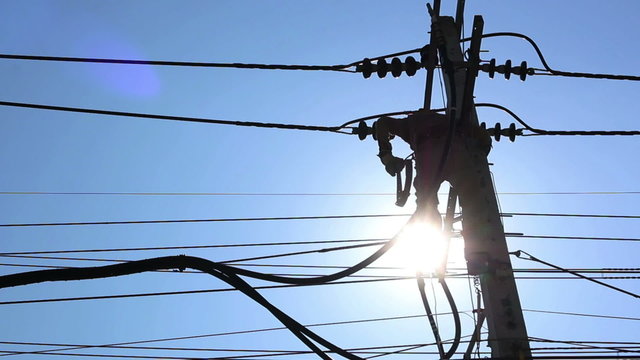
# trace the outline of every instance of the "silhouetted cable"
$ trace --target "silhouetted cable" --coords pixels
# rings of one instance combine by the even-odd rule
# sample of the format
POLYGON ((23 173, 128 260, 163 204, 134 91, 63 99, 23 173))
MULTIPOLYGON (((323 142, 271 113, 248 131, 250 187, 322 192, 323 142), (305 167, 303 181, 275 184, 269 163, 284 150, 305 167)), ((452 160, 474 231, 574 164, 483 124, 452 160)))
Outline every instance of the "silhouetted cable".
MULTIPOLYGON (((315 216, 264 217, 248 218, 221 218, 199 219, 180 219, 158 220, 140 220, 118 221, 71 222, 30 223, 10 223, 0 224, 0 227, 23 227, 46 226, 68 226, 91 225, 112 225, 135 224, 185 223, 224 222, 261 221, 300 220, 339 219, 362 218, 399 217, 403 217, 412 216, 409 214, 365 214, 361 215, 337 215, 315 216)), ((592 218, 640 219, 640 215, 591 214, 551 213, 511 212, 503 212, 500 216, 528 216, 551 217, 569 217, 592 218)))
POLYGON ((140 260, 119 264, 85 268, 69 269, 44 270, 0 276, 0 288, 12 287, 51 281, 61 281, 106 278, 134 274, 162 269, 166 270, 191 268, 205 272, 232 286, 262 306, 273 315, 310 349, 320 357, 326 360, 332 360, 313 342, 315 342, 348 359, 357 360, 361 358, 348 352, 319 336, 290 317, 269 302, 252 287, 238 276, 239 270, 201 258, 179 255, 140 260))
POLYGON ((584 279, 595 283, 636 298, 640 299, 640 295, 634 293, 620 288, 600 281, 583 275, 573 271, 558 266, 547 262, 535 257, 527 252, 520 250, 515 251, 509 253, 521 259, 537 262, 556 269, 573 275, 582 279, 584 279), (524 253, 527 257, 522 256, 524 253))
MULTIPOLYGON (((0 356, 15 355, 37 354, 48 355, 69 355, 68 353, 56 354, 56 352, 65 351, 72 349, 101 348, 116 349, 153 350, 176 351, 213 352, 233 352, 258 353, 251 355, 236 355, 220 357, 207 357, 207 359, 245 359, 253 357, 261 357, 283 356, 313 354, 311 351, 287 350, 249 349, 225 348, 180 347, 139 346, 115 345, 98 346, 75 344, 31 342, 5 341, 0 341, 0 344, 11 345, 34 346, 47 346, 70 347, 67 349, 56 349, 37 351, 23 351, 1 350, 0 351, 5 353, 0 356)), ((425 347, 434 345, 430 343, 425 343, 421 344, 407 344, 387 345, 360 347, 347 349, 347 351, 357 354, 373 354, 380 355, 389 353, 381 350, 403 347, 409 348, 403 351, 425 347)), ((168 356, 149 356, 98 354, 69 354, 73 356, 127 358, 180 359, 187 359, 192 360, 201 358, 168 356)), ((422 352, 412 352, 409 354, 436 354, 438 353, 422 351, 422 352)))
POLYGON ((623 320, 640 321, 640 318, 609 315, 589 314, 585 313, 565 312, 558 311, 542 310, 527 309, 523 309, 523 311, 528 312, 540 313, 562 315, 584 317, 601 318, 605 319, 618 320, 623 320))
POLYGON ((191 223, 214 222, 233 222, 256 221, 269 221, 292 220, 308 220, 331 219, 369 218, 390 217, 411 216, 407 214, 375 214, 373 215, 339 215, 317 216, 303 216, 281 217, 268 217, 246 218, 222 218, 200 219, 182 219, 160 220, 143 220, 121 221, 108 221, 86 222, 69 222, 47 223, 26 223, 4 224, 0 224, 0 227, 19 227, 42 226, 65 226, 88 225, 112 225, 135 224, 149 224, 172 223, 191 223))
MULTIPOLYGON (((266 196, 281 196, 285 197, 290 196, 325 196, 329 197, 334 196, 395 196, 395 193, 247 193, 237 192, 233 193, 217 192, 52 192, 30 191, 0 191, 0 195, 59 195, 82 196, 165 196, 266 196)), ((593 191, 591 192, 498 192, 497 195, 640 195, 640 191, 593 191)), ((439 195, 448 195, 445 193, 439 193, 439 195)))
POLYGON ((0 253, 0 256, 11 255, 26 255, 49 254, 78 253, 114 252, 143 251, 170 250, 204 249, 215 248, 255 247, 272 246, 310 245, 317 244, 344 243, 373 242, 385 241, 389 239, 377 238, 369 239, 351 239, 329 240, 303 241, 277 242, 253 243, 220 244, 204 245, 178 246, 148 247, 122 248, 87 249, 59 250, 37 251, 9 252, 0 253))
POLYGON ((559 343, 573 345, 578 345, 581 347, 553 347, 539 348, 536 350, 563 350, 572 349, 570 350, 579 349, 583 349, 587 348, 589 349, 608 350, 617 352, 634 353, 640 353, 640 351, 631 349, 627 347, 619 347, 596 345, 576 341, 564 340, 553 340, 533 337, 529 340, 534 340, 538 342, 559 343))
POLYGON ((640 135, 640 131, 636 130, 548 130, 533 128, 525 122, 511 110, 501 105, 489 103, 479 103, 474 105, 477 107, 489 107, 499 109, 506 112, 527 129, 535 134, 525 134, 520 136, 542 136, 547 135, 570 136, 635 136, 640 135))
POLYGON ((0 59, 58 62, 93 63, 110 64, 133 65, 169 66, 186 67, 225 68, 248 69, 275 70, 292 70, 325 71, 355 72, 355 70, 346 70, 354 65, 347 64, 343 65, 295 65, 273 64, 232 63, 198 62, 172 61, 140 60, 99 58, 71 57, 49 56, 0 54, 0 59))
POLYGON ((590 218, 605 218, 628 219, 640 219, 640 215, 627 215, 605 214, 588 214, 566 213, 541 213, 519 212, 505 212, 500 215, 505 216, 529 216, 552 217, 567 217, 590 218))
POLYGON ((577 240, 600 241, 619 241, 640 242, 640 238, 631 238, 609 237, 597 237, 575 236, 563 236, 541 235, 515 235, 506 235, 507 237, 512 238, 521 238, 544 239, 569 240, 577 240))
MULTIPOLYGON (((536 72, 532 75, 547 75, 568 77, 585 78, 598 79, 621 80, 640 81, 640 76, 628 75, 606 74, 563 71, 552 69, 548 64, 539 47, 533 39, 523 34, 512 32, 497 32, 495 33, 489 33, 481 35, 484 38, 499 37, 514 37, 523 39, 530 43, 536 52, 545 70, 548 74, 536 72)), ((465 38, 460 41, 468 41, 472 38, 465 38)), ((535 70, 539 71, 543 69, 534 69, 535 70)))
MULTIPOLYGON (((168 115, 128 112, 108 110, 84 108, 25 103, 16 102, 0 101, 0 106, 6 106, 35 109, 101 115, 142 118, 151 119, 173 121, 190 122, 223 125, 229 125, 245 127, 251 127, 292 130, 315 131, 329 132, 353 135, 353 133, 345 130, 343 126, 323 126, 275 123, 244 121, 239 121, 215 119, 191 117, 168 115)), ((398 112, 379 114, 370 116, 370 118, 375 118, 392 114, 398 114, 398 112)))
MULTIPOLYGON (((182 291, 160 292, 123 294, 113 295, 55 298, 35 299, 26 300, 6 301, 0 302, 0 305, 12 305, 17 304, 42 303, 72 301, 95 300, 142 297, 157 296, 179 295, 190 294, 213 293, 237 291, 235 288, 223 288, 219 289, 191 290, 182 291)), ((353 284, 379 282, 396 281, 400 281, 414 278, 412 277, 396 277, 398 278, 382 279, 350 280, 346 281, 340 281, 309 285, 297 285, 293 284, 258 286, 254 288, 258 290, 289 288, 303 286, 341 285, 346 284, 353 284)))
MULTIPOLYGON (((173 341, 178 340, 185 340, 224 336, 250 334, 275 331, 280 330, 286 330, 286 327, 274 327, 267 328, 227 332, 205 334, 186 336, 134 341, 99 345, 73 345, 69 344, 70 347, 59 349, 50 349, 38 351, 26 352, 24 354, 38 354, 42 352, 55 352, 82 349, 95 348, 106 348, 149 343, 173 341)), ((303 325, 306 327, 318 327, 342 325, 397 320, 411 319, 424 317, 424 315, 409 315, 405 316, 387 317, 368 319, 351 320, 310 324, 303 325)), ((447 315, 450 313, 442 313, 436 315, 447 315)), ((421 347, 430 344, 420 344, 421 347)))
MULTIPOLYGON (((306 241, 281 242, 234 244, 221 244, 203 245, 181 246, 149 247, 121 248, 78 249, 62 250, 29 251, 9 252, 0 253, 0 256, 9 255, 33 255, 83 253, 118 252, 139 251, 178 250, 217 248, 251 247, 272 246, 297 245, 309 245, 316 244, 374 242, 389 240, 382 238, 373 238, 369 239, 353 239, 331 240, 306 241)), ((605 241, 640 242, 640 238, 603 237, 587 236, 568 236, 546 235, 506 234, 507 238, 570 240, 605 241)))
MULTIPOLYGON (((348 64, 326 65, 309 65, 275 64, 243 63, 196 62, 190 61, 137 60, 131 59, 96 58, 80 57, 49 56, 33 55, 9 54, 0 54, 0 59, 57 62, 91 63, 133 65, 162 66, 187 67, 214 68, 257 69, 264 70, 291 70, 314 71, 331 71, 355 73, 355 70, 349 70, 349 68, 361 63, 362 59, 348 64)), ((370 58, 370 60, 375 60, 419 52, 422 48, 408 50, 370 58)))

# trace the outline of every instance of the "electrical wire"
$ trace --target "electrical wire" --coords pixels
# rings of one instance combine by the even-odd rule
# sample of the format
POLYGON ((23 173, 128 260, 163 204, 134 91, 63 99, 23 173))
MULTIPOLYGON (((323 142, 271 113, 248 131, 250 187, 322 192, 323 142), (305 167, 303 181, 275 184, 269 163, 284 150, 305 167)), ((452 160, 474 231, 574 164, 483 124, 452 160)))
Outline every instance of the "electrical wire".
POLYGON ((617 316, 611 315, 588 314, 584 313, 566 312, 545 310, 523 309, 523 311, 528 312, 549 314, 570 316, 585 317, 599 318, 615 320, 621 320, 640 321, 640 318, 634 317, 617 316))
POLYGON ((423 305, 436 343, 440 359, 446 359, 444 349, 437 325, 433 314, 430 307, 426 293, 424 279, 422 278, 422 274, 418 273, 416 276, 418 287, 423 305))
POLYGON ((320 357, 326 360, 332 360, 311 341, 314 341, 330 350, 335 352, 348 359, 358 360, 362 358, 347 352, 309 330, 274 306, 263 297, 252 287, 238 276, 238 271, 232 268, 202 258, 179 255, 140 260, 119 264, 96 267, 68 269, 44 270, 0 276, 0 288, 12 287, 51 281, 60 281, 94 279, 127 275, 162 269, 166 270, 191 268, 205 272, 225 282, 243 293, 262 306, 272 314, 302 342, 320 357))
POLYGON ((530 254, 526 252, 521 250, 516 251, 508 253, 522 259, 537 262, 564 272, 571 274, 575 276, 595 283, 636 298, 640 300, 640 295, 634 293, 620 288, 597 280, 583 275, 571 270, 563 268, 537 258, 530 254), (527 257, 522 256, 524 253, 527 257))
MULTIPOLYGON (((267 332, 288 329, 285 327, 274 327, 268 328, 218 333, 167 338, 135 341, 110 344, 100 345, 73 345, 69 344, 69 347, 58 349, 50 349, 39 351, 25 352, 25 354, 38 354, 42 352, 54 352, 93 348, 117 348, 129 345, 142 344, 157 342, 162 342, 180 340, 186 340, 198 338, 204 338, 244 334, 251 334, 261 332, 267 332)), ((342 321, 336 322, 320 323, 304 325, 306 327, 312 327, 329 326, 373 322, 405 319, 418 318, 424 317, 424 315, 410 315, 408 316, 403 316, 380 318, 342 321)), ((385 348, 385 346, 377 346, 379 347, 361 348, 356 348, 356 350, 380 348, 385 348)), ((432 344, 417 344, 421 347, 430 345, 432 344)), ((350 352, 355 349, 349 349, 350 352)), ((446 314, 438 314, 440 315, 447 315, 446 314)), ((395 346, 387 346, 390 347, 397 347, 395 346)), ((172 349, 167 347, 167 350, 172 349)), ((1 357, 7 355, 0 355, 1 357)))
MULTIPOLYGON (((163 292, 157 292, 137 293, 110 295, 74 297, 58 298, 31 299, 27 300, 1 301, 0 305, 11 305, 20 304, 41 303, 60 302, 71 301, 98 300, 124 298, 177 295, 191 294, 212 293, 238 291, 233 288, 220 288, 216 289, 194 290, 163 292)), ((346 284, 356 284, 405 280, 413 278, 401 277, 387 279, 375 279, 357 280, 339 281, 319 284, 307 285, 295 285, 291 284, 260 286, 255 287, 256 290, 289 288, 303 286, 341 285, 346 284)))
MULTIPOLYGON (((196 62, 188 61, 137 60, 130 59, 95 58, 79 57, 48 56, 34 55, 8 54, 0 54, 0 59, 57 62, 94 63, 109 64, 132 65, 167 66, 182 67, 219 68, 251 69, 272 70, 292 70, 315 71, 333 71, 354 73, 358 71, 348 69, 362 63, 362 59, 348 64, 328 65, 307 65, 273 64, 241 63, 196 62)), ((408 50, 370 58, 370 60, 376 60, 419 52, 422 48, 408 50)))
POLYGON ((222 244, 202 245, 190 245, 154 247, 115 248, 95 249, 83 249, 61 250, 11 252, 6 252, 0 253, 0 256, 15 255, 27 255, 50 254, 77 253, 115 252, 144 251, 169 250, 205 249, 218 248, 252 247, 275 246, 308 245, 319 244, 342 243, 377 242, 387 240, 383 238, 371 238, 369 239, 350 239, 328 240, 299 241, 279 242, 251 243, 222 244))
POLYGON ((540 235, 527 235, 521 234, 523 235, 506 235, 506 237, 513 238, 521 238, 544 239, 571 240, 577 240, 600 241, 619 241, 640 242, 640 238, 630 238, 608 237, 594 237, 572 236, 562 236, 540 235))
MULTIPOLYGON (((561 71, 553 69, 549 66, 540 49, 536 42, 532 39, 524 34, 513 32, 498 32, 494 33, 489 33, 481 35, 484 38, 499 37, 514 37, 523 39, 529 43, 533 47, 539 58, 544 68, 545 69, 533 69, 537 71, 547 71, 548 74, 536 72, 532 75, 547 75, 569 77, 583 78, 600 79, 619 80, 640 81, 640 76, 627 75, 607 74, 576 72, 561 71)), ((470 41, 472 38, 465 38, 460 40, 463 42, 470 41)))
MULTIPOLYGON (((217 248, 252 247, 267 246, 299 245, 318 244, 341 243, 378 242, 388 240, 383 238, 372 238, 368 239, 352 239, 330 240, 300 241, 284 242, 225 244, 199 245, 184 245, 157 247, 112 248, 96 249, 80 249, 58 250, 32 251, 2 252, 0 256, 15 255, 35 255, 58 254, 83 253, 118 252, 141 251, 181 250, 217 248)), ((606 241, 640 242, 640 238, 601 237, 587 236, 567 236, 545 235, 511 234, 506 234, 507 239, 508 238, 571 240, 606 241)))
MULTIPOLYGON (((245 127, 252 127, 293 130, 316 131, 329 132, 353 135, 353 133, 344 131, 345 125, 337 126, 321 126, 294 124, 272 123, 245 121, 238 121, 180 116, 130 112, 73 107, 48 105, 40 104, 16 102, 0 101, 0 106, 5 106, 46 110, 89 114, 113 116, 143 118, 150 119, 174 121, 202 123, 222 125, 231 125, 245 127)), ((372 115, 361 119, 370 118, 375 118, 391 114, 408 113, 406 112, 396 112, 372 115)))
MULTIPOLYGON (((97 348, 107 348, 149 343, 206 338, 224 336, 250 334, 275 331, 280 330, 286 330, 286 327, 274 327, 270 328, 266 328, 247 330, 216 333, 186 336, 133 341, 99 345, 73 345, 69 344, 69 347, 58 349, 51 349, 43 350, 43 352, 65 351, 82 349, 97 348)), ((306 327, 318 327, 342 325, 375 322, 420 318, 424 317, 424 315, 407 315, 405 316, 388 317, 378 318, 341 321, 309 324, 303 325, 306 327)), ((31 352, 25 352, 25 354, 37 354, 41 351, 33 351, 31 352)), ((440 315, 446 315, 449 313, 437 314, 440 315)), ((54 347, 59 345, 50 345, 54 347)), ((0 355, 1 357, 7 355, 0 355)))
MULTIPOLYGON (((33 191, 0 191, 0 195, 62 195, 85 196, 93 195, 100 196, 106 195, 107 196, 395 196, 395 193, 247 193, 237 192, 233 193, 217 192, 55 192, 33 191)), ((497 192, 496 195, 640 195, 640 191, 592 191, 590 192, 497 192)), ((438 195, 448 195, 445 193, 438 193, 438 195)))
MULTIPOLYGON (((180 219, 158 220, 139 220, 117 221, 70 222, 29 223, 8 223, 0 224, 0 227, 24 227, 47 226, 69 226, 92 225, 112 225, 135 224, 185 223, 224 222, 259 221, 304 220, 335 219, 366 218, 395 217, 403 217, 412 216, 409 214, 365 214, 361 215, 337 215, 315 216, 264 217, 248 218, 221 218, 199 219, 180 219)), ((520 212, 505 212, 500 215, 504 217, 521 216, 552 217, 603 218, 628 219, 640 219, 640 215, 593 214, 561 213, 542 213, 520 212)))
POLYGON ((272 64, 230 63, 200 62, 170 61, 144 60, 119 59, 99 58, 72 57, 50 56, 25 55, 11 54, 0 54, 0 59, 37 61, 58 62, 93 63, 110 64, 133 65, 173 66, 186 67, 223 68, 250 69, 275 70, 296 70, 319 71, 327 71, 356 72, 353 70, 346 70, 351 67, 355 64, 334 65, 294 65, 272 64))
POLYGON ((489 107, 499 109, 507 113, 528 130, 535 134, 525 134, 520 136, 542 136, 547 135, 570 136, 633 136, 640 135, 640 131, 634 130, 546 130, 534 128, 529 125, 525 122, 511 110, 501 105, 489 103, 479 103, 474 105, 477 107, 489 107))
POLYGON ((181 219, 159 220, 143 220, 121 221, 107 221, 85 222, 68 222, 46 223, 26 223, 0 224, 0 227, 19 227, 42 226, 67 226, 90 225, 112 225, 135 224, 148 224, 171 223, 191 223, 214 222, 234 222, 257 221, 302 220, 337 219, 368 218, 393 217, 411 216, 408 214, 375 214, 373 215, 339 215, 317 216, 300 216, 278 217, 235 218, 221 218, 199 219, 181 219))

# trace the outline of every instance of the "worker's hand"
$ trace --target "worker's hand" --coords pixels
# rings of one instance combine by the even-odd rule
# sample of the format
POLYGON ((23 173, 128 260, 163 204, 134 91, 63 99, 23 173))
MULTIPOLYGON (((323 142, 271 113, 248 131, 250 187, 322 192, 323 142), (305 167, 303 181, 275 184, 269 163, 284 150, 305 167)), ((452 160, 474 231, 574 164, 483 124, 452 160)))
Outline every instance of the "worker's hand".
POLYGON ((394 176, 404 168, 405 161, 401 158, 395 157, 390 153, 380 156, 381 161, 384 165, 387 172, 392 176, 394 176))

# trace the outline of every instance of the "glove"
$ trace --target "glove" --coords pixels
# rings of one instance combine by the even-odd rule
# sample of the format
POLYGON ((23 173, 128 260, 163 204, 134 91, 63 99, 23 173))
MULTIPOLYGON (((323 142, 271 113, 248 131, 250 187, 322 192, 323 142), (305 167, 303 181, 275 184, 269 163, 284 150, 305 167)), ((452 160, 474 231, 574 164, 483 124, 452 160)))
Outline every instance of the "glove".
POLYGON ((399 172, 403 170, 405 162, 402 158, 395 157, 390 153, 388 153, 383 155, 379 155, 381 161, 385 167, 385 169, 391 176, 395 176, 399 172))

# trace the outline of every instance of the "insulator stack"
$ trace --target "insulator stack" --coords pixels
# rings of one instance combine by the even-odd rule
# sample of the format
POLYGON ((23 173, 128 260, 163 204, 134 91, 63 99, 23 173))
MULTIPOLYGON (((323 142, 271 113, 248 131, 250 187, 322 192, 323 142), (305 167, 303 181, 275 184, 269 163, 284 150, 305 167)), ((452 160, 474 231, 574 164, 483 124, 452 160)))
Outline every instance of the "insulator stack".
POLYGON ((479 66, 479 70, 483 71, 488 73, 490 78, 494 78, 496 72, 504 75, 505 79, 509 80, 512 74, 519 76, 520 80, 525 81, 527 76, 536 74, 532 68, 529 68, 526 61, 521 62, 520 66, 512 66, 511 60, 506 60, 504 65, 496 65, 496 59, 491 59, 489 63, 484 63, 479 66))
POLYGON ((511 123, 508 128, 502 129, 501 123, 496 123, 493 128, 487 128, 486 123, 482 122, 480 125, 481 128, 486 130, 490 136, 492 136, 496 141, 500 141, 502 136, 508 137, 511 142, 515 141, 516 136, 522 135, 522 129, 516 129, 515 123, 511 123))
POLYGON ((420 63, 412 56, 408 56, 403 62, 400 58, 394 57, 389 64, 385 59, 380 59, 374 64, 370 59, 366 58, 361 63, 356 66, 356 71, 362 73, 364 78, 369 78, 373 73, 377 74, 379 78, 384 78, 390 72, 393 77, 397 78, 401 76, 403 72, 410 76, 414 76, 417 72, 417 70, 424 67, 424 65, 420 63))

